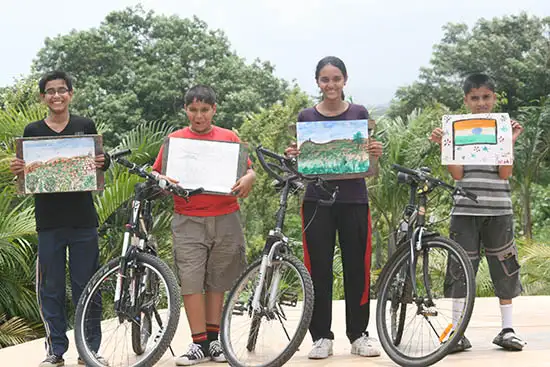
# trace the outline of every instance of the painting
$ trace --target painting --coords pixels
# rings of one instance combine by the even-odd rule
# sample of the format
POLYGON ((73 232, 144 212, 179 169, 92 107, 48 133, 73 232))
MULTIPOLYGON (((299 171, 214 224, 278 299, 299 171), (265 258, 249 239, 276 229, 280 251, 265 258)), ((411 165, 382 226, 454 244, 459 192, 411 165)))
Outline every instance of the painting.
POLYGON ((181 187, 191 190, 202 187, 207 194, 222 195, 233 195, 231 189, 238 179, 246 173, 248 158, 248 146, 244 143, 168 137, 165 141, 163 155, 162 174, 178 180, 181 187))
POLYGON ((325 178, 334 178, 343 179, 365 177, 369 169, 369 155, 367 149, 367 145, 369 134, 369 120, 359 120, 319 121, 297 122, 296 127, 298 147, 300 151, 298 158, 298 171, 303 174, 310 175, 318 175, 325 178))
POLYGON ((504 113, 492 113, 490 114, 448 115, 443 116, 442 123, 443 134, 442 141, 442 165, 513 165, 512 127, 509 115, 504 113))
POLYGON ((16 140, 17 157, 25 160, 25 167, 23 173, 18 176, 18 192, 22 194, 41 194, 67 192, 95 191, 103 189, 104 183, 103 171, 96 169, 95 164, 95 156, 103 152, 101 135, 79 135, 77 136, 47 137, 38 137, 20 138, 16 140))

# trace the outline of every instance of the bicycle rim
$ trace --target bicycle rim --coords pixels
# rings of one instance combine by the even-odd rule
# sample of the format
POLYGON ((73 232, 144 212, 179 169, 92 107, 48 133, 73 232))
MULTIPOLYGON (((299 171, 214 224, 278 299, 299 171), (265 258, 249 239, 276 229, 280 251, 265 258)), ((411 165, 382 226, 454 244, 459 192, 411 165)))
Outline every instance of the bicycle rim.
POLYGON ((413 366, 428 366, 442 359, 456 344, 462 336, 471 316, 475 295, 475 286, 474 275, 471 263, 463 249, 456 243, 444 238, 433 238, 424 242, 422 250, 418 253, 415 261, 416 295, 414 295, 409 267, 410 257, 409 247, 399 250, 392 259, 380 290, 377 307, 377 327, 381 345, 392 360, 400 365, 413 366))
POLYGON ((235 366, 274 367, 282 365, 291 358, 303 340, 310 322, 313 309, 313 288, 310 276, 302 263, 294 257, 286 256, 274 261, 266 277, 266 281, 260 302, 262 306, 259 312, 252 309, 252 302, 259 276, 260 265, 259 261, 251 265, 241 276, 229 294, 224 309, 221 328, 221 338, 225 353, 230 365, 235 366), (275 294, 273 307, 268 306, 271 293, 275 294), (274 283, 279 285, 274 288, 274 283))
POLYGON ((79 301, 75 326, 75 339, 80 356, 91 366, 103 366, 98 356, 106 360, 111 367, 142 366, 149 366, 155 363, 165 352, 175 332, 179 319, 180 302, 177 284, 168 267, 159 259, 150 255, 138 254, 134 265, 126 273, 123 296, 121 300, 122 308, 117 314, 114 309, 114 297, 120 267, 119 260, 114 260, 99 270, 93 277, 79 301), (138 294, 137 302, 133 304, 129 294, 138 294))

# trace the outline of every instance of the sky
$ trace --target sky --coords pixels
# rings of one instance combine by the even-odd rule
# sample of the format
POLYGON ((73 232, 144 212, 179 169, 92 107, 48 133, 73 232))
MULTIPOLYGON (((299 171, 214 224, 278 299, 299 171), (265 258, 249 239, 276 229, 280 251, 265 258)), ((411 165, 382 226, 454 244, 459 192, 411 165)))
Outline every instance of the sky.
POLYGON ((93 138, 80 138, 78 139, 56 139, 34 140, 28 140, 23 143, 23 157, 27 164, 36 161, 47 161, 50 159, 60 157, 70 157, 84 155, 91 153, 95 155, 95 144, 93 138))
POLYGON ((352 96, 355 102, 370 106, 385 104, 391 100, 398 87, 410 84, 417 79, 420 67, 429 65, 433 45, 439 42, 443 35, 443 26, 449 22, 473 24, 480 18, 490 19, 499 16, 517 14, 522 11, 541 17, 550 15, 550 1, 546 0, 334 0, 109 0, 82 1, 72 0, 45 1, 41 0, 3 0, 0 11, 0 32, 3 36, 0 64, 0 87, 12 84, 14 79, 29 72, 32 61, 44 44, 45 38, 68 33, 73 29, 82 30, 97 27, 108 13, 141 3, 145 9, 168 15, 177 15, 183 18, 195 15, 206 22, 211 29, 223 29, 236 53, 250 62, 257 58, 271 61, 276 67, 276 75, 290 81, 294 81, 311 96, 319 93, 314 78, 314 71, 317 61, 328 54, 342 58, 347 66, 349 78, 345 91, 347 96, 352 96))
POLYGON ((344 121, 329 121, 307 122, 297 122, 297 131, 298 147, 305 141, 310 139, 317 143, 324 143, 332 140, 343 139, 351 139, 358 131, 363 133, 363 137, 368 137, 368 120, 348 120, 344 121), (334 124, 338 126, 338 130, 333 128, 334 124))

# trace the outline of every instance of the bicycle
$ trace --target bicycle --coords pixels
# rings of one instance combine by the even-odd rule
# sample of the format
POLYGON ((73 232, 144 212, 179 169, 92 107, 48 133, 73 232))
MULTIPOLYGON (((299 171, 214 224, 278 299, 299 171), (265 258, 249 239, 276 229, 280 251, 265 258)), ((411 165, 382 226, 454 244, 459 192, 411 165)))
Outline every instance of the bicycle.
POLYGON ((75 342, 79 355, 87 366, 129 366, 142 367, 154 365, 170 346, 178 324, 181 306, 178 282, 170 268, 158 257, 156 244, 151 235, 153 224, 152 201, 164 194, 162 189, 186 199, 204 191, 200 189, 189 191, 158 178, 145 170, 146 166, 141 167, 121 157, 131 153, 129 149, 111 154, 111 160, 129 169, 130 172, 147 180, 134 186, 135 196, 131 203, 128 223, 125 227, 121 256, 110 261, 96 272, 85 287, 77 305, 75 319, 75 342), (130 344, 133 352, 129 351, 130 344))
POLYGON ((398 228, 399 240, 397 248, 383 269, 378 282, 378 294, 376 316, 377 329, 381 344, 388 356, 396 363, 402 366, 429 366, 444 358, 457 344, 462 337, 471 317, 475 299, 475 277, 472 265, 467 254, 459 244, 434 232, 430 232, 426 225, 428 195, 439 186, 451 192, 453 196, 463 196, 476 201, 476 195, 458 187, 452 186, 430 175, 430 170, 426 168, 414 170, 396 165, 392 166, 398 172, 397 177, 398 182, 409 186, 409 203, 405 207, 403 219, 398 228))
POLYGON ((255 151, 262 166, 270 176, 276 180, 275 188, 280 191, 280 204, 276 216, 275 228, 269 231, 261 257, 250 265, 241 275, 228 294, 222 315, 220 339, 227 359, 231 366, 279 367, 288 361, 299 348, 307 332, 313 312, 314 292, 311 277, 303 263, 292 254, 288 239, 282 232, 289 194, 302 190, 304 181, 314 183, 330 194, 330 199, 320 201, 320 205, 331 205, 335 200, 338 189, 330 190, 322 178, 315 176, 304 176, 294 169, 295 159, 284 157, 258 146, 255 151), (274 159, 279 164, 267 163, 264 156, 274 159))

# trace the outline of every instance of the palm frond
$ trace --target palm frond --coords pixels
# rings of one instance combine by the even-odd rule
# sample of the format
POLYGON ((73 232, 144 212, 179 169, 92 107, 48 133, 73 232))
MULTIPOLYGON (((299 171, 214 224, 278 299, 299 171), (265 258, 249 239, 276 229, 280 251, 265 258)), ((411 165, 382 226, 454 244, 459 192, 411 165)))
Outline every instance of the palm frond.
POLYGON ((23 319, 19 317, 13 317, 7 320, 7 315, 3 314, 0 314, 0 348, 6 347, 17 344, 22 343, 35 337, 36 337, 35 332, 29 323, 23 319))

